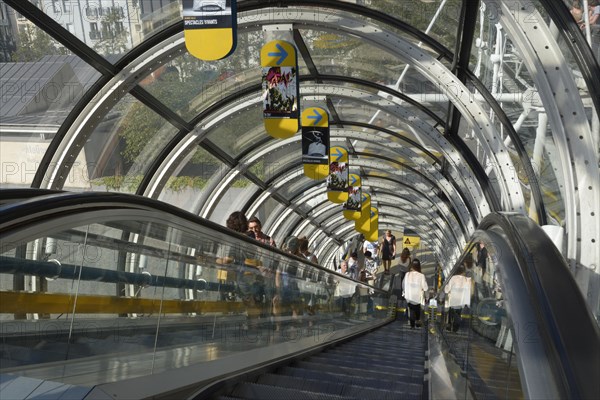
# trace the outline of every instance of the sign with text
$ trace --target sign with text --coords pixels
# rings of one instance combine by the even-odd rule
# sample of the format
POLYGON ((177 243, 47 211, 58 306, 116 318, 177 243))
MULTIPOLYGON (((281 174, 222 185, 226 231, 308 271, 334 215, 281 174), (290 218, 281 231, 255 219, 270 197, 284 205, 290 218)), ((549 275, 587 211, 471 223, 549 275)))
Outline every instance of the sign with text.
POLYGON ((327 193, 329 201, 336 203, 343 203, 348 200, 348 184, 349 174, 348 151, 344 147, 337 146, 331 147, 329 155, 329 174, 327 178, 327 193))
POLYGON ((348 195, 348 199, 343 205, 343 214, 346 219, 353 220, 358 220, 361 216, 362 204, 362 200, 363 196, 362 193, 361 180, 359 175, 355 174, 350 174, 349 177, 348 195))
POLYGON ((183 0, 184 35, 186 47, 189 53, 195 57, 206 61, 218 60, 226 57, 235 51, 237 35, 237 13, 236 0, 183 0))
POLYGON ((302 161, 304 165, 304 174, 308 177, 312 179, 318 180, 327 178, 329 171, 329 161, 330 141, 329 120, 327 111, 321 108, 311 107, 303 111, 301 118, 302 126, 302 161))
POLYGON ((283 139, 291 137, 298 131, 300 126, 299 102, 298 67, 297 53, 295 46, 287 41, 277 40, 265 44, 261 50, 261 55, 263 102, 263 114, 265 131, 274 138, 283 139))

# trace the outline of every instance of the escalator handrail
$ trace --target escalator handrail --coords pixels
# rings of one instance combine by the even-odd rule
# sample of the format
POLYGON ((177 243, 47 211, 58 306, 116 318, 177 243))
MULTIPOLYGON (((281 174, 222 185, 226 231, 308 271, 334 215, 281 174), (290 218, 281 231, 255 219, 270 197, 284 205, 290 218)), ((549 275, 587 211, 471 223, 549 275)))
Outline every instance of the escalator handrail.
MULTIPOLYGON (((600 371, 596 350, 600 340, 600 330, 564 258, 551 240, 537 224, 526 216, 510 213, 492 213, 485 217, 463 253, 440 289, 441 291, 469 252, 482 236, 482 232, 500 231, 513 253, 527 292, 526 296, 535 312, 531 317, 539 327, 544 347, 548 355, 547 359, 552 363, 551 369, 561 380, 559 388, 571 398, 591 399, 599 397, 597 381, 600 371)), ((511 303, 511 296, 504 299, 510 310, 520 305, 511 303)), ((540 360, 521 360, 531 368, 536 368, 535 363, 540 360)))
MULTIPOLYGON (((336 279, 347 281, 357 281, 335 271, 311 262, 305 258, 290 254, 280 249, 252 239, 244 234, 239 233, 173 205, 143 196, 112 192, 60 192, 46 195, 39 195, 19 202, 11 203, 0 206, 0 238, 14 229, 20 229, 40 223, 54 217, 63 217, 89 211, 123 209, 148 210, 168 214, 197 226, 201 226, 225 235, 232 236, 237 241, 243 241, 255 247, 261 247, 265 250, 275 253, 285 258, 296 261, 331 275, 337 275, 336 279)), ((364 282, 359 283, 369 287, 377 292, 385 292, 364 282)), ((0 189, 1 196, 5 189, 0 189)))

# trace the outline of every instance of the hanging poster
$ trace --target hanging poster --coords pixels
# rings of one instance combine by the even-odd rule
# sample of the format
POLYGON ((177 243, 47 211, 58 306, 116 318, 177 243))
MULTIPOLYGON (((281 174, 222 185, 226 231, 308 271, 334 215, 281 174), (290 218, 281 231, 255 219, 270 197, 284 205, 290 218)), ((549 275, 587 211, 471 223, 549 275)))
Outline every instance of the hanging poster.
POLYGON ((361 180, 359 175, 355 174, 350 174, 349 177, 348 195, 348 199, 343 205, 343 214, 346 219, 353 220, 358 220, 361 216, 362 204, 362 200, 363 196, 362 193, 361 180))
POLYGON ((236 0, 183 0, 184 37, 187 50, 193 56, 205 61, 219 60, 232 54, 236 47, 237 29, 237 13, 236 0))
POLYGON ((304 173, 307 177, 317 180, 324 179, 328 176, 329 167, 330 134, 329 130, 328 115, 327 111, 321 108, 313 107, 304 110, 301 117, 302 125, 302 161, 304 165, 304 173))
POLYGON ((327 178, 327 193, 329 201, 336 203, 344 203, 348 198, 348 184, 349 174, 348 153, 346 149, 342 147, 337 146, 330 148, 329 165, 329 174, 327 178))
POLYGON ((297 53, 294 45, 286 41, 276 40, 265 44, 261 50, 263 114, 264 124, 266 132, 274 138, 283 139, 291 137, 300 129, 299 101, 299 93, 297 59, 297 53))

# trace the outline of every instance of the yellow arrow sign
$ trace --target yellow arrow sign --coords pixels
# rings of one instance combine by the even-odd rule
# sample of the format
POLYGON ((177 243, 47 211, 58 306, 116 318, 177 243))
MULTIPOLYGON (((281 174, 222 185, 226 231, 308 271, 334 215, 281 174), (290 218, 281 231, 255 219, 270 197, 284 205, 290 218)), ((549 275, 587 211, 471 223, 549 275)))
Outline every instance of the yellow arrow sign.
POLYGON ((304 174, 308 177, 315 180, 319 180, 327 178, 329 171, 329 153, 330 143, 329 120, 327 111, 321 108, 315 107, 309 107, 303 111, 301 118, 302 126, 302 153, 304 168, 304 174))
POLYGON ((327 193, 329 201, 336 203, 343 203, 348 200, 348 184, 349 174, 348 151, 344 148, 339 146, 335 146, 330 148, 329 163, 329 173, 327 185, 327 193))
POLYGON ((378 209, 374 207, 371 207, 370 228, 370 229, 367 235, 365 235, 365 239, 372 242, 377 241, 379 236, 378 231, 378 219, 379 215, 378 213, 378 209))
POLYGON ((369 194, 363 193, 363 198, 361 216, 358 220, 355 221, 355 230, 360 233, 364 234, 365 236, 369 235, 371 227, 371 198, 369 194))
POLYGON ((261 55, 263 98, 263 114, 265 131, 274 138, 283 139, 291 137, 300 129, 299 106, 298 63, 296 49, 294 45, 286 41, 276 40, 265 44, 261 50, 261 55))
POLYGON ((360 219, 361 215, 362 207, 362 203, 364 195, 362 194, 361 185, 361 179, 359 175, 355 174, 349 174, 349 185, 348 192, 349 196, 348 201, 344 203, 344 207, 343 214, 346 219, 351 220, 356 220, 360 219), (359 209, 355 209, 356 206, 359 209))

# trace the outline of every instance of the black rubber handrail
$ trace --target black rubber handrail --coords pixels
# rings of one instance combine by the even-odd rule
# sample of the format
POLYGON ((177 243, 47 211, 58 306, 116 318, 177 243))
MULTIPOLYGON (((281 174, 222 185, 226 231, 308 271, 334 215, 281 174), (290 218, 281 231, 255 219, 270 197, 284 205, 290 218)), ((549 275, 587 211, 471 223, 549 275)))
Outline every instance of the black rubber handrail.
MULTIPOLYGON (((144 210, 160 212, 187 222, 193 227, 200 227, 232 237, 237 242, 244 242, 253 247, 260 247, 269 252, 280 255, 284 259, 292 260, 296 262, 338 277, 344 280, 352 280, 347 276, 343 275, 319 265, 310 262, 304 258, 289 254, 279 249, 257 241, 243 234, 234 231, 175 206, 143 196, 111 192, 84 192, 80 193, 64 192, 31 198, 17 203, 6 204, 0 207, 0 241, 14 229, 21 229, 46 222, 50 218, 72 216, 86 212, 102 210, 107 211, 119 209, 144 210)), ((385 293, 376 287, 370 287, 378 292, 385 293)), ((0 198, 4 192, 0 188, 0 198)))

